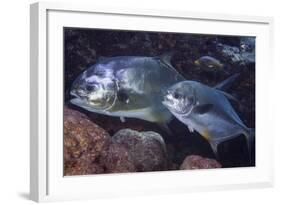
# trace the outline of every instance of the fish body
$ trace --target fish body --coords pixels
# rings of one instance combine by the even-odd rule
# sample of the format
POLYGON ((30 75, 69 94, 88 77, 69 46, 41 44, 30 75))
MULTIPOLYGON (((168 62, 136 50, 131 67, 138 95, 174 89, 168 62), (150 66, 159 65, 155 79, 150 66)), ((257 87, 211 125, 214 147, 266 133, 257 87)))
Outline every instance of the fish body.
POLYGON ((252 135, 252 129, 246 127, 237 114, 226 97, 224 92, 195 81, 184 81, 176 84, 169 88, 164 98, 163 104, 173 113, 173 115, 186 125, 187 125, 191 132, 196 131, 209 142, 215 154, 217 155, 217 145, 224 141, 234 138, 242 134, 246 136, 249 142, 252 135))
POLYGON ((124 121, 124 118, 136 118, 160 124, 167 124, 173 116, 166 107, 161 104, 162 97, 168 87, 185 79, 173 68, 170 62, 171 55, 167 54, 158 57, 121 56, 103 59, 90 67, 81 74, 73 83, 71 91, 71 95, 75 97, 70 102, 89 111, 110 116, 120 117, 121 121, 124 121))
POLYGON ((195 65, 200 67, 201 68, 205 70, 211 71, 222 70, 224 67, 224 65, 218 60, 217 59, 210 56, 203 56, 201 57, 194 62, 195 65))

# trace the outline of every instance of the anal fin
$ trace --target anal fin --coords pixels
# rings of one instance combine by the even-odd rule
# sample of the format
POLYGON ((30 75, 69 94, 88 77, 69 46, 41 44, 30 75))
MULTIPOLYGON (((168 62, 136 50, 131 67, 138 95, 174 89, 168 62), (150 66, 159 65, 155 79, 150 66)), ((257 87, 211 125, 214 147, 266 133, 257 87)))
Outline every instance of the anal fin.
POLYGON ((210 143, 210 145, 217 160, 221 160, 220 159, 218 151, 218 145, 220 144, 219 141, 216 141, 212 140, 208 142, 210 143))
POLYGON ((214 140, 208 130, 205 130, 205 131, 201 133, 202 137, 209 142, 210 145, 217 160, 218 159, 219 161, 220 157, 219 159, 218 149, 218 145, 219 145, 221 141, 219 140, 214 140))

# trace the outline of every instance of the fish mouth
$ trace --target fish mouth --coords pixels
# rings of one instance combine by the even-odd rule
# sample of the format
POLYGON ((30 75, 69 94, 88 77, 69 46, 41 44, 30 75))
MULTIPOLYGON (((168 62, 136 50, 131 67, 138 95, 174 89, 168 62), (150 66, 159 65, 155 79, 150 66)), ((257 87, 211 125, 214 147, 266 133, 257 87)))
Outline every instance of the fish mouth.
POLYGON ((170 109, 171 107, 172 109, 172 104, 169 103, 171 102, 163 101, 162 100, 162 104, 166 107, 170 109))
POLYGON ((74 98, 73 97, 70 101, 70 103, 76 106, 81 107, 85 109, 89 108, 89 107, 85 101, 85 100, 82 99, 78 97, 74 98))
POLYGON ((162 104, 172 112, 172 113, 177 114, 189 114, 192 109, 192 108, 189 110, 185 109, 181 109, 181 105, 179 104, 181 104, 178 100, 174 98, 172 93, 168 93, 168 94, 164 96, 164 101, 163 99, 162 104))
POLYGON ((87 99, 86 98, 86 94, 82 95, 81 94, 83 93, 79 92, 79 94, 77 90, 72 90, 70 91, 70 95, 72 98, 70 100, 71 103, 79 107, 86 107, 86 106, 88 107, 87 99))
POLYGON ((81 104, 83 101, 81 97, 82 96, 79 96, 75 90, 71 90, 70 93, 71 98, 70 101, 72 104, 77 105, 81 104))
POLYGON ((91 97, 90 94, 91 93, 86 93, 85 91, 81 90, 71 90, 69 95, 73 97, 70 99, 70 103, 71 103, 77 106, 93 112, 99 112, 103 110, 105 111, 109 109, 114 105, 116 100, 116 96, 115 95, 106 100, 105 99, 103 103, 100 99, 100 98, 91 97))
POLYGON ((76 98, 80 98, 80 97, 75 91, 71 90, 70 92, 70 96, 72 96, 76 98))
POLYGON ((172 94, 168 94, 164 96, 164 101, 163 99, 162 104, 168 108, 173 108, 174 104, 174 103, 173 99, 172 94))
POLYGON ((88 105, 88 103, 84 100, 78 97, 76 98, 74 98, 69 101, 74 105, 82 108, 91 112, 100 112, 100 110, 94 108, 88 105))
POLYGON ((75 105, 78 105, 85 104, 83 100, 81 98, 77 97, 70 99, 70 102, 75 105))
POLYGON ((70 95, 78 98, 82 98, 86 97, 89 93, 89 92, 83 89, 73 89, 70 91, 70 95))

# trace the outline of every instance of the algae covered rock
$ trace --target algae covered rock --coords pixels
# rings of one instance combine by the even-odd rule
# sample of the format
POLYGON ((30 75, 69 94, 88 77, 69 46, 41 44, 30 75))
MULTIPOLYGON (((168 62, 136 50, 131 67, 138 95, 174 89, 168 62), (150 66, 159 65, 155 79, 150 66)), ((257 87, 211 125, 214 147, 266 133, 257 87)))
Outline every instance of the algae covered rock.
POLYGON ((195 155, 191 155, 186 157, 180 167, 180 170, 184 170, 201 169, 207 169, 216 168, 220 168, 222 167, 221 164, 214 159, 206 158, 200 157, 202 156, 195 155))
POLYGON ((81 157, 75 160, 65 162, 64 170, 64 174, 68 176, 79 175, 100 174, 105 172, 105 171, 103 166, 99 163, 91 159, 91 156, 86 155, 82 155, 81 157))
POLYGON ((88 119, 87 116, 75 110, 70 109, 66 107, 64 109, 64 175, 78 175, 89 174, 102 173, 103 169, 98 160, 100 156, 104 154, 110 145, 111 141, 109 134, 100 127, 88 119))
POLYGON ((112 138, 113 142, 123 146, 127 149, 129 153, 137 171, 154 171, 165 170, 167 165, 166 146, 164 141, 161 135, 155 132, 150 131, 144 132, 140 132, 129 129, 122 129, 115 134, 112 138))
POLYGON ((101 157, 100 162, 100 163, 104 165, 106 174, 107 173, 120 173, 131 172, 135 172, 137 171, 132 157, 128 150, 123 146, 119 144, 115 143, 112 143, 106 153, 101 157))

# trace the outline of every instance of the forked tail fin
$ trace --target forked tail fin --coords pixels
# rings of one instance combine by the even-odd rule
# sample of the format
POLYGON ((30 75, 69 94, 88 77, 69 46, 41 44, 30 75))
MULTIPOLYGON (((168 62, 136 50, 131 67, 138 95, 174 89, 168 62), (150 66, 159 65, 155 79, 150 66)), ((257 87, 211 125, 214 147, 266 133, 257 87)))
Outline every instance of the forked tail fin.
POLYGON ((225 91, 225 90, 229 89, 238 78, 240 75, 240 73, 235 73, 237 74, 234 74, 229 77, 220 83, 213 87, 216 89, 225 91))
MULTIPOLYGON (((246 128, 245 126, 244 131, 244 133, 243 133, 246 137, 247 144, 249 155, 249 159, 251 165, 252 162, 252 154, 251 156, 252 148, 252 143, 255 137, 255 129, 253 128, 246 128)), ((216 156, 217 160, 220 160, 220 157, 218 151, 218 145, 223 142, 227 140, 232 138, 233 137, 237 136, 239 135, 234 135, 234 136, 223 138, 222 138, 218 140, 208 140, 210 144, 215 156, 216 156)))
POLYGON ((246 137, 248 150, 249 154, 250 163, 252 163, 252 159, 251 155, 252 149, 252 143, 255 137, 255 128, 248 128, 244 131, 246 132, 244 133, 246 137))

